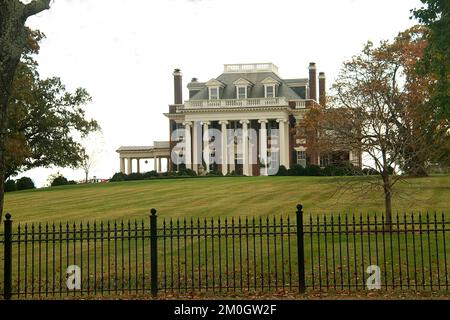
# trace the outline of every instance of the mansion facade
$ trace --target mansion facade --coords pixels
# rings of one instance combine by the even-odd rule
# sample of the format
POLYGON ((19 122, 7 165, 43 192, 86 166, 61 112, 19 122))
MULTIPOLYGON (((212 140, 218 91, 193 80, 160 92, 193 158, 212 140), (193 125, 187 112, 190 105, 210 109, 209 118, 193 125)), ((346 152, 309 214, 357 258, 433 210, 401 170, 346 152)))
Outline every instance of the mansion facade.
POLYGON ((191 169, 200 174, 219 171, 225 175, 233 172, 249 176, 276 174, 281 165, 288 169, 294 165, 305 166, 309 164, 318 165, 322 167, 340 162, 348 162, 361 167, 361 154, 352 150, 322 153, 308 149, 306 128, 303 122, 304 117, 310 108, 324 106, 326 102, 325 73, 317 73, 315 62, 309 64, 309 78, 282 79, 273 63, 255 63, 253 64, 226 64, 222 74, 205 82, 200 82, 194 77, 187 85, 189 100, 183 100, 182 72, 177 68, 174 72, 174 103, 169 106, 169 112, 164 114, 169 119, 170 141, 154 143, 163 146, 164 150, 154 147, 122 147, 117 150, 121 159, 121 171, 125 173, 125 160, 128 161, 128 174, 132 171, 131 161, 137 158, 139 172, 139 159, 155 158, 155 170, 161 170, 160 160, 156 159, 166 158, 168 171, 177 171, 183 168, 191 169))

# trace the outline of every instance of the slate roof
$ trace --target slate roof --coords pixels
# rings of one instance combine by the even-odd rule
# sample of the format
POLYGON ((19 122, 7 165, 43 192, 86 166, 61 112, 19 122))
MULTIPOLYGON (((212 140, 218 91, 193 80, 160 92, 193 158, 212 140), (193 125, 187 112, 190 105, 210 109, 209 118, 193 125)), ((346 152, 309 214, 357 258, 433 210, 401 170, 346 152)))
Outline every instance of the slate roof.
MULTIPOLYGON (((272 77, 280 82, 277 92, 277 97, 285 97, 289 100, 303 99, 303 97, 299 96, 296 92, 289 87, 287 83, 302 83, 306 81, 305 86, 307 83, 308 79, 296 79, 282 80, 279 76, 272 72, 254 72, 250 73, 224 73, 215 79, 220 81, 226 85, 221 95, 220 99, 236 99, 236 86, 232 83, 241 78, 245 79, 255 84, 250 89, 248 93, 248 98, 259 98, 264 97, 264 85, 260 83, 267 77, 272 77)), ((209 94, 208 89, 205 85, 199 92, 192 96, 190 100, 205 100, 209 99, 209 94)))

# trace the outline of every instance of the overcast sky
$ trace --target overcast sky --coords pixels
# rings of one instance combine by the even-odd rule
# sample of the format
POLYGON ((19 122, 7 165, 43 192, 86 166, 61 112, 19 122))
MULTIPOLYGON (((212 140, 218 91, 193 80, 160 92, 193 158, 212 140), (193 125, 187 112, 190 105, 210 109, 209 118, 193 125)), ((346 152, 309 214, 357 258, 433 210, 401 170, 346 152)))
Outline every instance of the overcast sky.
MULTIPOLYGON (((102 128, 102 135, 86 142, 95 159, 92 175, 107 179, 120 169, 118 155, 115 151, 120 145, 152 145, 155 140, 169 140, 168 121, 163 114, 168 111, 168 104, 173 103, 173 68, 179 68, 183 71, 184 99, 189 96, 185 85, 194 77, 206 81, 220 75, 226 63, 272 62, 278 66, 281 78, 308 77, 308 62, 316 62, 319 71, 326 72, 328 87, 338 73, 342 62, 360 51, 367 40, 377 42, 383 39, 391 39, 399 32, 413 25, 415 21, 410 19, 410 9, 420 6, 420 0, 308 0, 137 0, 54 0, 50 10, 28 20, 28 25, 45 33, 47 37, 41 44, 41 52, 37 58, 41 77, 60 76, 70 91, 80 86, 86 88, 93 98, 93 102, 86 107, 88 116, 97 120, 102 128)), ((83 179, 83 172, 66 169, 51 168, 33 170, 24 174, 32 177, 38 186, 44 185, 49 175, 58 171, 75 180, 83 179)), ((150 163, 143 166, 143 170, 151 170, 150 163)))

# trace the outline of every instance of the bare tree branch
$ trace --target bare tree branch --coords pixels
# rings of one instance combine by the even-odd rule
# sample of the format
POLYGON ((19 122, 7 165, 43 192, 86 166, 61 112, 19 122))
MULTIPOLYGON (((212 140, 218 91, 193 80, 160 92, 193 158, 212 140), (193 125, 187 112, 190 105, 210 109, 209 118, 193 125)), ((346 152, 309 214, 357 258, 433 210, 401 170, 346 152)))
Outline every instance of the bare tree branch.
POLYGON ((29 17, 37 14, 43 11, 50 9, 50 0, 34 0, 25 6, 23 13, 25 21, 28 17, 29 17))

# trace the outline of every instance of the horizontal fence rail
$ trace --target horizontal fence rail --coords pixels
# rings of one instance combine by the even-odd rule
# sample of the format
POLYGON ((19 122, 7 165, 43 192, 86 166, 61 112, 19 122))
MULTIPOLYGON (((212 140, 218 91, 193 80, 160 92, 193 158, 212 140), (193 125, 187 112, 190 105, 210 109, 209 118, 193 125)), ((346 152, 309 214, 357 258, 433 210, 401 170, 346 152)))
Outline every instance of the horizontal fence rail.
POLYGON ((302 293, 306 291, 359 291, 372 288, 386 290, 449 291, 449 221, 444 213, 395 214, 388 226, 384 215, 331 215, 303 216, 302 207, 298 205, 296 216, 277 217, 197 218, 166 219, 157 218, 154 208, 149 218, 141 220, 78 223, 26 224, 14 227, 10 216, 5 220, 4 233, 0 235, 0 254, 4 266, 0 269, 1 289, 6 300, 12 297, 19 299, 102 295, 111 296, 125 295, 192 294, 207 292, 214 294, 241 293, 302 293))

